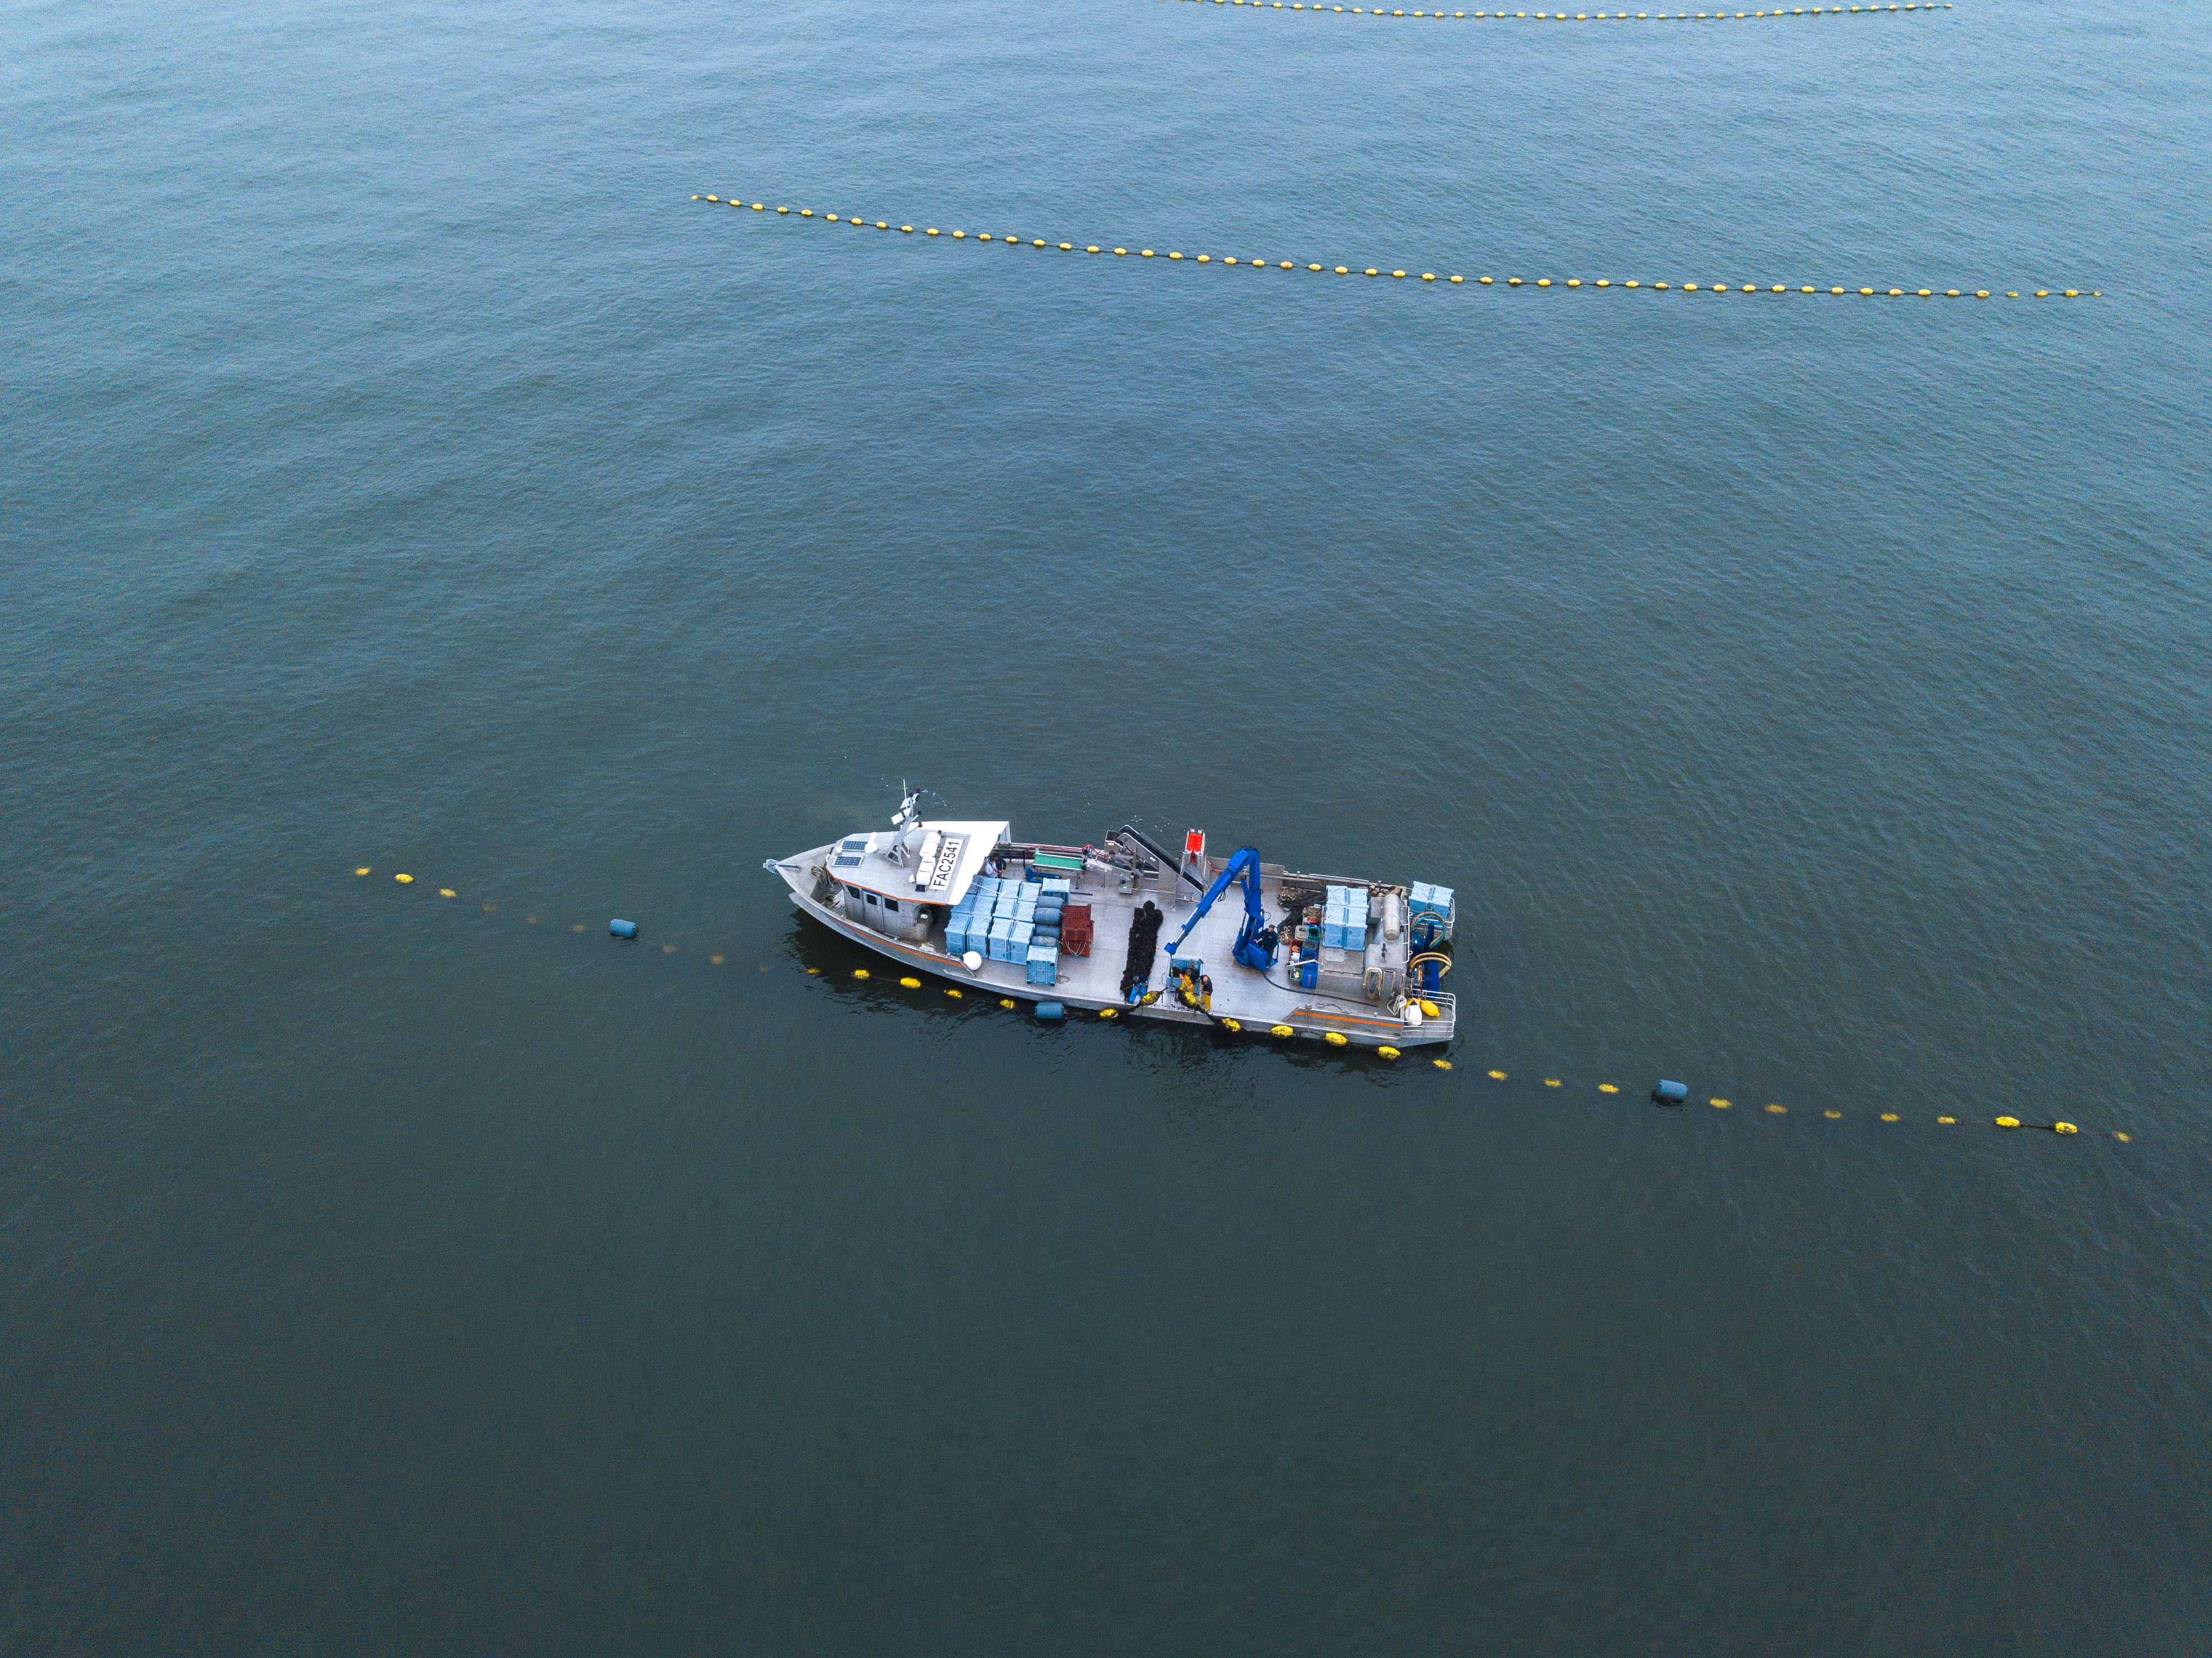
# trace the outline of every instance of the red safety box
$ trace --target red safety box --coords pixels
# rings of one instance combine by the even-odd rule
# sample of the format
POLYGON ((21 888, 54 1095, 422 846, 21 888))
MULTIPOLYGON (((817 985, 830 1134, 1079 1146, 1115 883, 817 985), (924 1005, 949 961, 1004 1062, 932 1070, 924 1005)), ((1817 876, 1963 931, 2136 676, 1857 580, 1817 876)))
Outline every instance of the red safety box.
POLYGON ((1089 957, 1093 938, 1092 920, 1090 906, 1086 903, 1067 903, 1063 909, 1060 930, 1060 950, 1066 955, 1089 957))

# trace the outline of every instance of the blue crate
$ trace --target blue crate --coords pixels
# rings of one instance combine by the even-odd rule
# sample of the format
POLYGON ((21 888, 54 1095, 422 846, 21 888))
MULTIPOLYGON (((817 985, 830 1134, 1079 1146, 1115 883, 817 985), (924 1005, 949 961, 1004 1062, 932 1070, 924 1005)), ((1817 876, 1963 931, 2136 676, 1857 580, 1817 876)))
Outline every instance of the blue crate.
POLYGON ((1034 941, 1034 924, 1026 920, 1018 918, 1012 924, 1010 938, 1018 951, 1025 951, 1034 941))
POLYGON ((1026 982, 1032 986, 1052 986, 1057 983, 1056 956, 1049 955, 1040 957, 1032 954, 1026 965, 1026 982))
POLYGON ((1444 936, 1449 937, 1453 930, 1454 890, 1424 883, 1415 883, 1408 898, 1409 923, 1417 927, 1426 926, 1439 927, 1444 936))
POLYGON ((1072 891, 1072 884, 1067 878, 1051 878, 1042 882, 1042 893, 1048 895, 1056 893, 1064 896, 1072 891))

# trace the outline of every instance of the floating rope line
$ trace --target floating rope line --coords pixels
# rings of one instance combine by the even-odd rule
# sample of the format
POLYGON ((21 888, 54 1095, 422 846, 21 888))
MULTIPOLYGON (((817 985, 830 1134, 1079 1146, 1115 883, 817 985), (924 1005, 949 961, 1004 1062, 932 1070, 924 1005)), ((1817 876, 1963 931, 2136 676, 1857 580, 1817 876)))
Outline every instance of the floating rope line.
MULTIPOLYGON (((992 987, 981 983, 964 989, 947 985, 927 986, 921 977, 907 975, 896 977, 896 987, 908 993, 933 987, 947 999, 973 1003, 979 1011, 993 1005, 992 987)), ((1296 1035, 1289 1026, 1246 1026, 1235 1020, 1218 1021, 1212 1029, 1228 1036, 1254 1035, 1285 1039, 1296 1035)), ((2083 1131, 2070 1122, 2029 1123, 2008 1114, 1991 1118, 1992 1126, 2003 1130, 2031 1129, 2074 1136, 2083 1131)), ((863 967, 847 969, 847 976, 856 984, 870 984, 879 977, 890 983, 894 965, 873 969, 863 967)), ((607 929, 582 921, 554 922, 551 928, 579 935, 607 929)), ((1401 1049, 1387 1047, 1365 1052, 1379 1064, 1395 1063, 1404 1056, 1401 1049)), ((1790 1116, 1790 1108, 1778 1102, 1767 1102, 1755 1114, 1774 1119, 1790 1116)), ((616 943, 635 948, 639 943, 634 924, 620 922, 631 931, 614 935, 616 943)), ((1906 1120, 1899 1111, 1884 1110, 1873 1114, 1883 1125, 1900 1125, 1906 1120)), ((523 907, 514 908, 526 926, 541 926, 546 918, 523 907)), ((1601 1081, 1595 1085, 1598 1095, 1616 1098, 1624 1091, 1620 1084, 1601 1081)), ((418 878, 410 872, 395 872, 392 881, 402 889, 416 887, 418 878)), ((458 902, 461 896, 453 887, 434 888, 438 900, 458 902)), ((1544 1075, 1541 1086, 1559 1090, 1567 1086, 1561 1075, 1544 1075)), ((1958 1127, 1961 1120, 1957 1114, 1936 1114, 1932 1122, 1940 1127, 1958 1127)), ((1447 1058, 1435 1058, 1427 1063, 1439 1072, 1452 1072, 1455 1065, 1447 1058)), ((1510 1072, 1492 1067, 1485 1073, 1489 1081, 1508 1083, 1510 1072)), ((1716 1110, 1729 1111, 1734 1102, 1715 1096, 1706 1102, 1716 1110)), ((1826 1121, 1844 1121, 1846 1112, 1831 1107, 1820 1114, 1826 1121)), ((1113 1022, 1122 1010, 1109 1006, 1097 1011, 1100 1022, 1113 1022)), ((720 969, 728 960, 725 952, 706 954, 708 964, 720 969)), ((373 867, 365 865, 352 868, 351 876, 364 880, 376 874, 373 867)), ((1001 995, 994 1002, 1002 1010, 1018 1010, 1020 1002, 1001 995)), ((483 914, 501 914, 500 903, 485 900, 478 905, 483 914)), ((678 944, 660 943, 659 954, 678 956, 678 944)), ((2111 1139, 2126 1144, 2134 1137, 2125 1131, 2113 1131, 2111 1139)), ((804 967, 806 977, 826 977, 823 968, 804 967)), ((1341 1035, 1329 1031, 1322 1039, 1341 1047, 1341 1035)), ((757 967, 763 975, 773 970, 775 963, 761 962, 757 967)))
MULTIPOLYGON (((1658 13, 1567 14, 1561 12, 1451 12, 1394 9, 1315 4, 1273 0, 1212 0, 1212 3, 1248 8, 1251 9, 1439 21, 1537 21, 1595 22, 1680 21, 1736 21, 1922 12, 1954 9, 1950 4, 1914 3, 1802 8, 1743 12, 1658 13)), ((1179 3, 1206 3, 1207 0, 1176 0, 1179 3)))
MULTIPOLYGON (((1639 279, 1467 276, 1463 275, 1225 255, 1073 243, 1069 241, 914 225, 781 205, 711 196, 693 195, 692 201, 794 219, 949 241, 1065 253, 1126 258, 1259 272, 1333 275, 1540 293, 1564 292, 1805 296, 1966 298, 1963 290, 1882 286, 1644 281, 1639 279)), ((2033 289, 2035 299, 2102 297, 2100 291, 2033 289)), ((1996 296, 1991 290, 1977 289, 1971 297, 1986 301, 1996 296)), ((2012 301, 2024 297, 2022 291, 2008 291, 2002 297, 2012 301)))

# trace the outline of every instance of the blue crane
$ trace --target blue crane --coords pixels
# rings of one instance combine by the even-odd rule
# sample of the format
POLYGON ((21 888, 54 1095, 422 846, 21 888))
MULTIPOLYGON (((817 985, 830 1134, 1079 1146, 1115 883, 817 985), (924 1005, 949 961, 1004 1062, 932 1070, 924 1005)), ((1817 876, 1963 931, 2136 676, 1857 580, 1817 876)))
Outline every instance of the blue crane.
POLYGON ((1247 918, 1232 951, 1237 963, 1263 972, 1275 963, 1279 938, 1267 923, 1261 890, 1260 856, 1254 847, 1239 847, 1203 896, 1188 923, 1170 948, 1170 959, 1216 900, 1240 875, 1244 881, 1247 918))

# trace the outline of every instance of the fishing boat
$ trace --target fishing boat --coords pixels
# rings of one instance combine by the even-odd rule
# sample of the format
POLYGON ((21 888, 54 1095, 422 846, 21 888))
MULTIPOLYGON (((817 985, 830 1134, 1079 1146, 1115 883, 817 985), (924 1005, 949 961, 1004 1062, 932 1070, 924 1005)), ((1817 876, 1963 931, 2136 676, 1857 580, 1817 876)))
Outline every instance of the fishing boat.
POLYGON ((1138 1017, 1398 1052, 1453 1040, 1456 1001, 1442 986, 1452 965, 1453 890, 1302 872, 1262 859, 1249 845, 1217 857, 1200 829, 1188 831, 1178 856, 1128 823, 1092 846, 1019 841, 1006 820, 925 819, 909 791, 885 830, 860 831, 765 864, 805 916, 915 975, 930 975, 951 987, 1032 1004, 1040 1017, 1138 1017), (1241 885, 1242 905, 1217 902, 1241 885))

